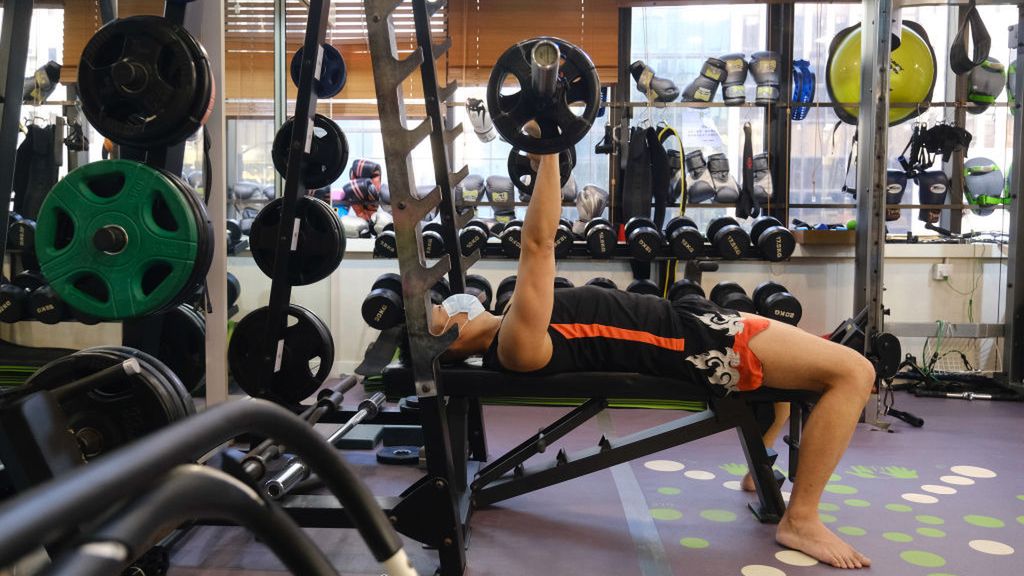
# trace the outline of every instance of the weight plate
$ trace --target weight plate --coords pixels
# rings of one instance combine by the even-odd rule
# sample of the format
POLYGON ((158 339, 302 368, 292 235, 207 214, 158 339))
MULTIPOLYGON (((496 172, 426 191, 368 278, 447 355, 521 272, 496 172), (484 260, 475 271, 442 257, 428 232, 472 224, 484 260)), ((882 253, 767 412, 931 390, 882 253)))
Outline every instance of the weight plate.
POLYGON ((231 373, 242 389, 251 396, 267 398, 289 404, 297 404, 317 390, 329 375, 334 358, 334 342, 326 326, 316 315, 302 307, 292 304, 289 308, 287 325, 280 336, 283 341, 272 354, 279 354, 279 368, 269 379, 269 390, 261 389, 261 376, 274 370, 275 364, 273 356, 267 358, 265 348, 268 325, 269 308, 263 307, 250 312, 235 326, 228 349, 228 359, 231 373))
POLYGON ((227 305, 229 308, 235 305, 240 295, 241 289, 240 281, 238 279, 232 272, 226 272, 227 290, 227 305))
POLYGON ((71 172, 53 188, 41 205, 37 227, 36 248, 42 273, 65 302, 82 313, 101 319, 119 319, 145 315, 176 304, 194 289, 198 281, 205 275, 212 257, 212 233, 202 204, 190 193, 185 193, 171 179, 146 165, 124 160, 106 160, 88 164, 71 172))
POLYGON ((205 281, 213 256, 213 227, 204 203, 191 187, 180 177, 164 170, 159 171, 179 189, 192 209, 196 219, 201 224, 198 228, 198 258, 191 276, 176 299, 164 306, 161 310, 166 311, 183 302, 192 295, 197 286, 205 289, 205 281))
POLYGON ((153 356, 134 348, 122 346, 108 346, 91 349, 99 353, 111 354, 117 357, 118 361, 130 358, 134 358, 138 360, 142 369, 147 372, 155 374, 164 386, 164 390, 169 391, 172 402, 178 409, 178 418, 183 418, 196 413, 194 402, 175 373, 153 356))
POLYGON ((214 95, 213 77, 205 50, 187 30, 159 16, 144 15, 114 20, 96 32, 83 49, 78 71, 78 88, 83 111, 89 122, 102 134, 117 144, 144 149, 154 149, 180 143, 201 128, 212 110, 214 95))
MULTIPOLYGON (((314 90, 318 98, 325 99, 333 98, 343 90, 347 79, 347 71, 344 59, 339 51, 329 43, 323 43, 321 67, 319 79, 314 80, 314 90)), ((290 65, 290 76, 294 83, 298 86, 301 69, 302 56, 304 51, 304 47, 300 47, 293 56, 290 65)))
MULTIPOLYGON (((71 431, 78 440, 86 459, 91 459, 168 425, 184 416, 177 396, 179 392, 159 373, 154 365, 146 361, 140 361, 141 374, 132 377, 126 376, 118 383, 72 394, 61 401, 61 406, 67 417, 71 431)), ((123 361, 128 356, 108 348, 92 348, 55 360, 40 368, 25 384, 35 389, 53 390, 123 361)))
POLYGON ((160 341, 156 357, 168 367, 181 381, 188 392, 193 392, 205 384, 206 367, 205 358, 205 318, 189 304, 182 304, 163 314, 160 341))
MULTIPOLYGON (((527 152, 513 147, 508 156, 507 165, 509 176, 514 186, 524 194, 531 195, 536 183, 536 172, 529 157, 527 152)), ((560 186, 564 187, 569 178, 576 163, 576 156, 574 147, 559 152, 560 186)))
POLYGON ((593 63, 587 54, 573 44, 554 37, 540 37, 523 41, 507 49, 499 58, 492 69, 487 86, 487 107, 498 133, 514 147, 530 152, 542 154, 556 153, 570 148, 582 139, 590 130, 600 105, 600 79, 593 63), (553 97, 545 100, 531 88, 531 52, 539 41, 551 41, 558 46, 561 57, 558 76, 553 97), (524 132, 524 128, 532 120, 536 120, 541 129, 541 137, 536 138, 524 132), (584 107, 579 115, 572 109, 584 107))
MULTIPOLYGON (((316 114, 314 120, 313 133, 310 139, 309 153, 306 155, 301 183, 304 188, 311 190, 322 188, 333 183, 344 173, 349 153, 348 144, 343 132, 334 121, 320 114, 316 114)), ((287 168, 294 118, 289 118, 281 127, 275 136, 272 147, 272 160, 275 168, 280 175, 287 179, 287 168)))
POLYGON ((416 446, 386 446, 378 450, 376 457, 378 463, 397 465, 416 465, 419 461, 420 448, 416 446))
MULTIPOLYGON (((301 286, 311 284, 327 278, 340 264, 344 256, 346 241, 337 213, 321 200, 308 196, 301 196, 296 201, 296 217, 300 223, 295 248, 289 256, 287 281, 293 286, 301 286)), ((279 198, 269 203, 259 212, 250 229, 250 249, 257 266, 269 277, 273 277, 283 199, 279 198)))

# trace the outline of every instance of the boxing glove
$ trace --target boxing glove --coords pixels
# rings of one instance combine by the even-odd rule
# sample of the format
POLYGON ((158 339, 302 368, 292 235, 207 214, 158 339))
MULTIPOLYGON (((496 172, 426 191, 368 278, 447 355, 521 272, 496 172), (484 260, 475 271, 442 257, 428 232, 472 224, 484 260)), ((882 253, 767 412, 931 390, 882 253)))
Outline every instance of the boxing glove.
POLYGON ((775 103, 779 98, 779 53, 772 51, 763 51, 752 54, 750 64, 750 72, 757 84, 756 93, 756 103, 761 104, 775 103))
POLYGON ((497 134, 490 117, 483 103, 483 101, 475 98, 467 98, 466 103, 466 109, 468 117, 476 135, 480 141, 486 143, 495 139, 497 134))
POLYGON ((379 193, 378 189, 370 178, 359 178, 351 180, 343 185, 342 191, 343 193, 342 202, 351 206, 357 204, 364 205, 375 204, 379 203, 379 193))
POLYGON ((382 207, 389 207, 385 210, 390 210, 390 194, 389 187, 387 183, 382 183, 378 191, 379 195, 379 202, 382 207))
POLYGON ((573 202, 576 200, 578 193, 577 185, 574 176, 571 174, 561 190, 561 194, 563 202, 573 202))
POLYGON ((675 83, 668 79, 656 77, 653 69, 648 66, 641 60, 637 60, 631 64, 629 69, 631 75, 636 82, 636 88, 650 100, 661 102, 670 102, 676 100, 679 96, 679 91, 675 83))
POLYGON ((669 186, 669 196, 667 200, 670 204, 678 202, 682 193, 682 184, 683 180, 682 167, 682 159, 679 150, 670 149, 666 151, 670 175, 669 186))
POLYGON ((711 175, 715 189, 715 202, 727 204, 735 203, 739 196, 739 188, 737 182, 729 173, 729 163, 727 157, 724 153, 718 153, 708 156, 708 171, 711 175))
POLYGON ((715 195, 715 184, 707 168, 707 164, 701 150, 696 150, 685 154, 685 158, 688 180, 686 195, 688 203, 697 204, 713 199, 715 195))
POLYGON ((607 205, 609 196, 607 191, 595 185, 589 184, 584 186, 577 196, 575 201, 579 216, 579 220, 583 222, 587 222, 602 215, 607 205))
POLYGON ((350 213, 341 218, 342 225, 345 233, 346 238, 370 238, 370 229, 367 221, 350 213))
POLYGON ((707 103, 713 100, 719 85, 726 76, 725 63, 717 58, 708 58, 702 66, 700 73, 684 90, 682 96, 682 101, 707 103))
POLYGON ((744 84, 746 80, 748 72, 748 66, 744 54, 737 53, 720 57, 725 64, 726 75, 723 84, 723 97, 724 101, 727 106, 736 106, 745 103, 745 89, 744 84))
POLYGON ((513 193, 514 188, 511 179, 506 176, 498 176, 494 175, 487 178, 485 182, 485 196, 492 205, 495 215, 495 219, 500 223, 505 224, 515 218, 515 199, 513 193))
POLYGON ((373 235, 376 236, 383 232, 386 226, 393 223, 393 218, 391 214, 379 209, 371 216, 370 223, 371 221, 373 235))
POLYGON ((482 176, 475 174, 470 174, 455 186, 454 193, 456 205, 461 206, 468 204, 474 204, 478 202, 482 199, 482 192, 484 184, 484 180, 482 176))
POLYGON ((769 166, 767 153, 761 153, 753 156, 752 162, 753 166, 753 193, 755 202, 761 205, 765 204, 771 199, 773 192, 773 188, 769 166))
POLYGON ((350 180, 365 178, 371 179, 375 187, 379 189, 381 185, 381 165, 371 160, 361 159, 357 159, 353 161, 350 170, 350 180))
POLYGON ((898 206, 901 202, 907 186, 908 180, 906 173, 901 170, 888 170, 887 175, 886 198, 886 210, 885 221, 895 221, 900 219, 900 210, 898 206))
MULTIPOLYGON (((950 181, 943 171, 927 171, 918 175, 915 180, 918 186, 920 204, 944 204, 950 181)), ((920 209, 918 219, 926 223, 937 224, 942 209, 920 209)))

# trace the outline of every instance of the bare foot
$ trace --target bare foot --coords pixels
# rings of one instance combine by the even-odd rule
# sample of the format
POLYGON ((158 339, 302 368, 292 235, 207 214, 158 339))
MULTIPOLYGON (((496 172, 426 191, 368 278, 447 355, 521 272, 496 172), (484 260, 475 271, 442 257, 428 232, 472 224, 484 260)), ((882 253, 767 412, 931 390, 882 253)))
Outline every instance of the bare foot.
POLYGON ((788 515, 783 517, 777 528, 776 537, 777 542, 786 547, 800 551, 824 563, 840 568, 859 568, 871 566, 871 560, 860 553, 833 533, 816 517, 807 521, 793 521, 788 515))
POLYGON ((750 473, 747 473, 741 481, 741 487, 743 491, 750 492, 756 492, 756 487, 754 481, 750 473))

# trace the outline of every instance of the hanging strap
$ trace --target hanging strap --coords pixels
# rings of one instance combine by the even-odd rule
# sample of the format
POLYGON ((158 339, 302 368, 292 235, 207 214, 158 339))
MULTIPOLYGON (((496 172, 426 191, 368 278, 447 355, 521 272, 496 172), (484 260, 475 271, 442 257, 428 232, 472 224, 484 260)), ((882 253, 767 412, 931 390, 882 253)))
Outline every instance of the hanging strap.
POLYGON ((961 24, 951 45, 949 58, 951 69, 958 75, 965 74, 975 67, 980 65, 988 58, 991 45, 991 38, 977 9, 974 0, 971 0, 964 20, 961 24), (968 57, 966 45, 968 27, 973 45, 973 58, 968 57))

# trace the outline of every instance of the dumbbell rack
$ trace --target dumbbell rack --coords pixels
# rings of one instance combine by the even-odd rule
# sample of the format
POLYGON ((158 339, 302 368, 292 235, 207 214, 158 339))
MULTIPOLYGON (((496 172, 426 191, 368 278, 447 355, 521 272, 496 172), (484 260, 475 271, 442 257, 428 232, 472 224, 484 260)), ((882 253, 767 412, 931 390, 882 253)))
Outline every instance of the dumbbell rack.
POLYGON ((427 454, 427 474, 406 491, 404 500, 393 512, 398 530, 438 549, 441 574, 463 574, 466 565, 465 538, 471 512, 467 478, 476 472, 477 464, 467 460, 468 420, 473 420, 473 456, 477 461, 486 457, 478 404, 472 407, 463 399, 446 399, 437 368, 437 357, 458 337, 455 328, 441 335, 431 335, 428 289, 447 273, 453 293, 465 290, 464 272, 480 255, 462 256, 456 232, 470 220, 470 214, 456 212, 451 189, 468 174, 468 166, 452 173, 446 146, 459 136, 462 126, 446 130, 441 111, 441 102, 450 102, 456 89, 456 82, 439 88, 434 63, 450 46, 450 40, 436 47, 431 41, 428 19, 447 4, 442 1, 412 0, 418 46, 408 57, 398 60, 393 15, 401 0, 365 0, 366 19, 393 214, 411 365, 419 401, 421 422, 427 454), (424 217, 435 208, 439 209, 446 254, 430 267, 426 265, 420 236, 424 217), (410 153, 429 136, 432 150, 435 186, 426 196, 418 197, 410 153), (402 83, 419 68, 421 74, 427 118, 413 129, 408 129, 402 83), (424 505, 429 505, 433 515, 425 518, 410 507, 418 504, 421 513, 424 505))

